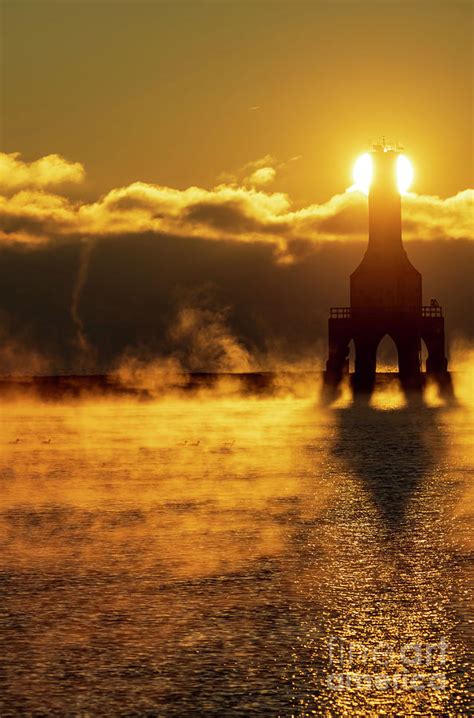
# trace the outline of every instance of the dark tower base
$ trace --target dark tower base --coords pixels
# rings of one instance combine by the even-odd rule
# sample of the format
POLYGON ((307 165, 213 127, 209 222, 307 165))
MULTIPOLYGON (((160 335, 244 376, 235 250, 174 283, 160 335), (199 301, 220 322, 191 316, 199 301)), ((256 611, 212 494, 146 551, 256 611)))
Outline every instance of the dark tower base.
POLYGON ((375 384, 377 347, 386 333, 392 338, 397 348, 400 381, 405 391, 421 391, 423 380, 421 369, 421 339, 425 342, 428 352, 426 367, 426 375, 433 378, 441 387, 447 387, 450 383, 445 354, 444 321, 440 306, 420 307, 419 311, 400 308, 374 310, 342 308, 332 308, 329 320, 329 356, 326 367, 326 384, 335 387, 349 371, 349 343, 353 339, 355 347, 355 372, 353 378, 353 388, 356 393, 371 393, 375 384))

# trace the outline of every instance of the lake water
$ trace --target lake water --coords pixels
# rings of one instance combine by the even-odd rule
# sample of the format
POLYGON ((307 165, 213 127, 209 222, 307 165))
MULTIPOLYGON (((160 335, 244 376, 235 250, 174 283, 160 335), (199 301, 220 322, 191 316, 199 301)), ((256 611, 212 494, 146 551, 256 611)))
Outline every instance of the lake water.
POLYGON ((465 399, 449 407, 430 397, 425 403, 405 406, 394 385, 381 386, 371 406, 354 406, 345 394, 333 408, 318 405, 315 388, 261 396, 239 395, 227 388, 142 402, 122 398, 49 403, 22 397, 2 403, 0 418, 0 716, 468 716, 467 652, 472 610, 469 604, 468 559, 473 539, 467 523, 472 513, 472 407, 465 399))

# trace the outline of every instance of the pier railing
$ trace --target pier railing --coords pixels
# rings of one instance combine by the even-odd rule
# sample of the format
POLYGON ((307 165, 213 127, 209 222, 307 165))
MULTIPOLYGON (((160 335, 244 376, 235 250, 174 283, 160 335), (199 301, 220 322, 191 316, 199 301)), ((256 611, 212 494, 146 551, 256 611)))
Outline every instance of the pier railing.
POLYGON ((330 307, 330 318, 343 319, 351 319, 351 307, 330 307))
POLYGON ((422 306, 422 316, 425 317, 442 317, 443 315, 442 311, 442 307, 436 304, 437 305, 422 306))
POLYGON ((418 307, 372 307, 362 308, 340 307, 330 307, 330 319, 351 319, 356 314, 400 313, 414 314, 420 316, 420 309, 422 317, 443 317, 442 307, 437 304, 418 307))

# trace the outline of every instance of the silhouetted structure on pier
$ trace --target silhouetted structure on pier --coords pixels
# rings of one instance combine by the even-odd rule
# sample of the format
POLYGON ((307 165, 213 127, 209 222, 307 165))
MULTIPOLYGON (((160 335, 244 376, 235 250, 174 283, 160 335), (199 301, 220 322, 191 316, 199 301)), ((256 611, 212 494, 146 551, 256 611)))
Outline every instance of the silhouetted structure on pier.
POLYGON ((430 306, 422 306, 422 276, 409 261, 402 242, 401 225, 401 199, 397 184, 397 167, 398 149, 383 144, 372 147, 372 180, 369 192, 369 238, 367 250, 360 264, 350 276, 350 307, 331 308, 329 320, 329 356, 326 367, 326 383, 335 387, 349 370, 349 344, 353 339, 355 347, 355 369, 353 384, 355 391, 371 393, 375 381, 377 348, 382 338, 387 334, 393 339, 398 351, 399 376, 404 389, 417 389, 422 385, 421 362, 421 339, 425 342, 428 352, 426 367, 427 375, 431 375, 442 385, 450 385, 445 352, 444 320, 441 308, 436 300, 431 300, 430 306))

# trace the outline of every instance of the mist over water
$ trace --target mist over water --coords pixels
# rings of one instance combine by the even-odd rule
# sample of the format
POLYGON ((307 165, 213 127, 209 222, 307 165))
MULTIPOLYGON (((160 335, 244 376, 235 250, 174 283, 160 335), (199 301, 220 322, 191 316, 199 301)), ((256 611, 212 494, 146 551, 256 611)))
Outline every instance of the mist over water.
POLYGON ((151 716, 468 715, 467 655, 469 618, 467 561, 470 549, 468 521, 472 513, 472 493, 468 481, 472 467, 473 408, 465 378, 457 383, 458 402, 446 406, 430 388, 423 403, 407 404, 394 381, 380 382, 370 405, 354 405, 346 387, 333 407, 318 404, 318 383, 288 391, 285 382, 272 394, 241 393, 232 381, 191 395, 175 392, 147 402, 122 397, 42 402, 24 394, 3 403, 0 418, 0 633, 3 648, 0 658, 0 715, 103 716, 151 716), (375 680, 399 675, 396 687, 375 680), (347 685, 347 674, 359 676, 360 685, 347 685))

